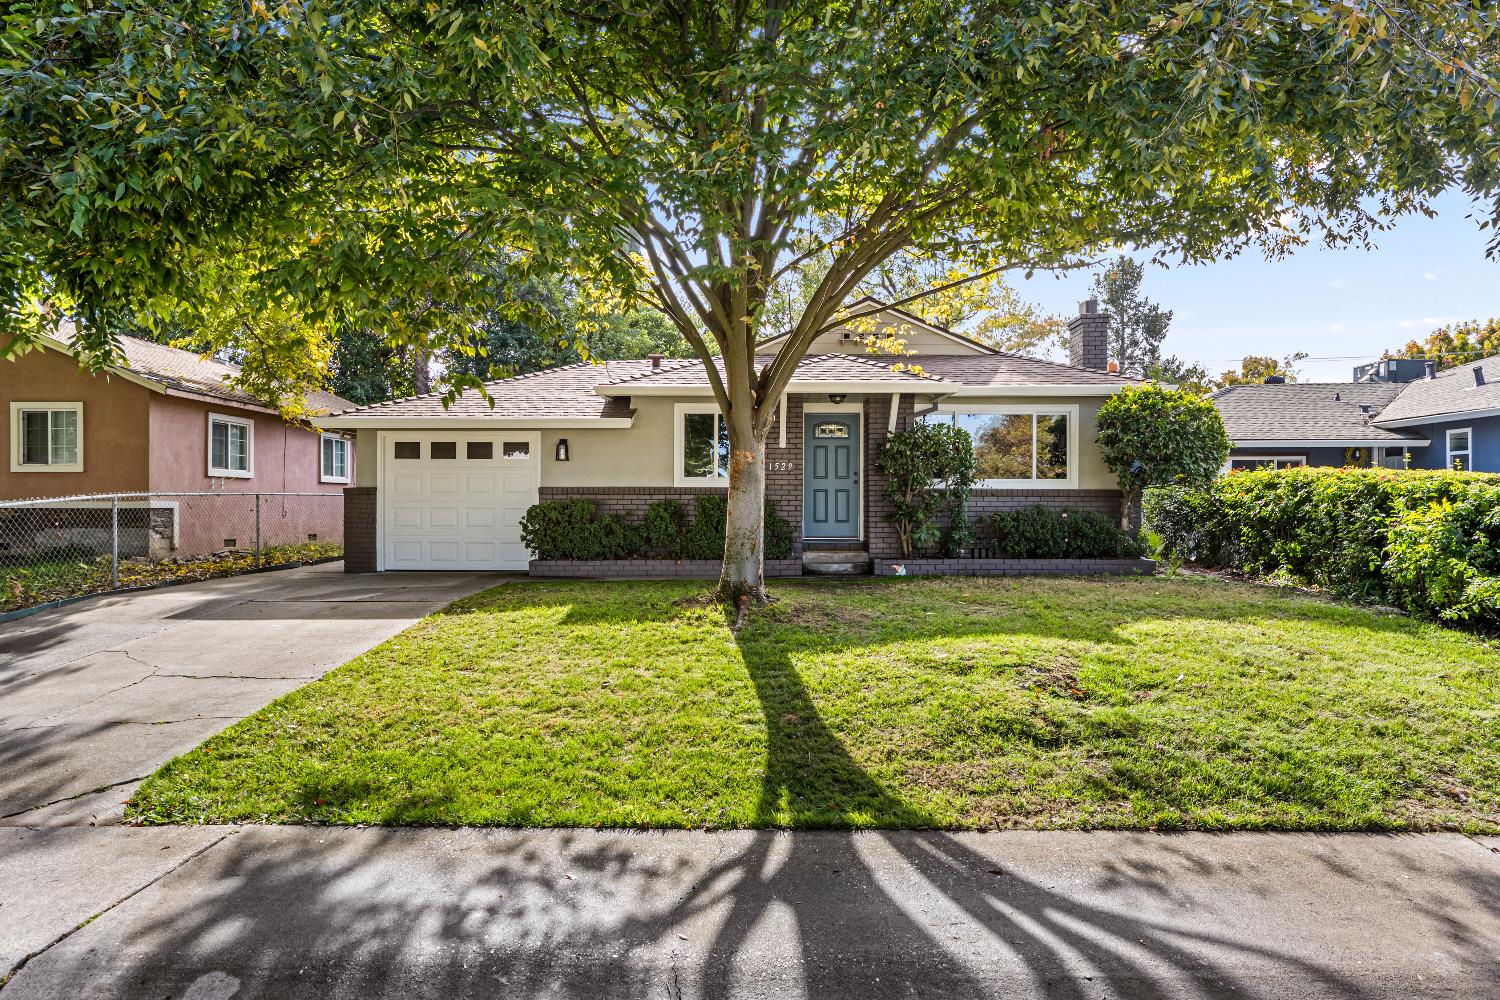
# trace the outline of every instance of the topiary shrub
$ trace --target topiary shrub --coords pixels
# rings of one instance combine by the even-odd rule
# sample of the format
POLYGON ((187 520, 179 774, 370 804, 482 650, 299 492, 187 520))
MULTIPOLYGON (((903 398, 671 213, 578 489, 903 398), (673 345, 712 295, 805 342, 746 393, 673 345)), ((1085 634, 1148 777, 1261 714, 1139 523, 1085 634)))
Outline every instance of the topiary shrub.
POLYGON ((1097 414, 1097 439, 1104 464, 1116 475, 1123 494, 1121 527, 1126 529, 1145 488, 1169 485, 1206 486, 1218 475, 1228 456, 1230 444, 1217 409, 1211 400, 1183 390, 1171 390, 1152 384, 1126 387, 1108 398, 1097 414))
POLYGON ((682 541, 684 522, 684 510, 676 500, 665 499, 651 503, 644 513, 641 529, 644 543, 648 554, 657 557, 674 558, 678 556, 682 541))

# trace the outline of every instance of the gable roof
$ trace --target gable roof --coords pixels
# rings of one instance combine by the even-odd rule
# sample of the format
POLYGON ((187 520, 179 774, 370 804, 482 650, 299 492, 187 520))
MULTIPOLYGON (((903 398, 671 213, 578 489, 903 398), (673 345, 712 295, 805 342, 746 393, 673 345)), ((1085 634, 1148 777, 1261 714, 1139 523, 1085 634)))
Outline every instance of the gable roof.
MULTIPOLYGON (((877 298, 867 295, 847 304, 841 312, 847 313, 875 308, 874 315, 889 314, 900 321, 891 325, 913 325, 967 347, 979 354, 1000 354, 996 348, 943 326, 932 323, 915 314, 895 306, 887 305, 877 298)), ((763 353, 768 348, 785 340, 790 336, 790 332, 783 332, 756 343, 756 353, 763 353)), ((836 325, 825 332, 837 329, 836 325)))
POLYGON ((565 426, 576 422, 597 426, 628 424, 633 414, 626 399, 604 397, 595 389, 603 383, 626 380, 651 371, 652 361, 643 359, 597 363, 583 362, 485 383, 490 400, 474 389, 463 392, 446 409, 443 405, 443 393, 437 392, 361 406, 350 405, 328 422, 330 426, 357 426, 363 423, 465 419, 516 425, 527 424, 565 426))
POLYGON ((1403 385, 1388 383, 1287 383, 1235 385, 1211 394, 1231 440, 1237 444, 1267 442, 1325 443, 1331 446, 1388 442, 1427 443, 1419 435, 1376 427, 1371 419, 1401 394, 1403 385), (1361 404, 1370 408, 1368 412, 1360 410, 1361 404))
POLYGON ((1385 425, 1425 422, 1430 419, 1483 411, 1500 411, 1500 354, 1440 371, 1434 379, 1421 378, 1404 384, 1399 395, 1380 412, 1376 422, 1385 425), (1475 371, 1482 367, 1487 378, 1483 385, 1476 384, 1475 371))
MULTIPOLYGON (((894 359, 884 360, 844 354, 810 355, 799 362, 791 380, 792 384, 823 383, 843 385, 867 385, 873 387, 910 385, 914 390, 937 391, 956 387, 930 378, 893 368, 894 359)), ((664 390, 707 390, 709 386, 707 371, 698 359, 690 359, 664 363, 660 370, 648 370, 600 385, 597 390, 604 395, 665 394, 664 390)), ((716 358, 715 363, 721 377, 724 371, 722 359, 716 358)), ((758 364, 757 370, 765 366, 758 364)))
MULTIPOLYGON (((242 406, 271 411, 275 410, 269 404, 231 384, 231 380, 240 373, 241 368, 193 352, 129 336, 120 336, 117 343, 125 364, 106 369, 126 377, 135 376, 136 381, 145 381, 164 391, 220 400, 242 406)), ((352 402, 327 392, 313 391, 306 394, 306 402, 314 413, 331 413, 353 406, 352 402)), ((49 345, 72 355, 73 325, 66 323, 59 327, 57 338, 44 338, 49 345)))

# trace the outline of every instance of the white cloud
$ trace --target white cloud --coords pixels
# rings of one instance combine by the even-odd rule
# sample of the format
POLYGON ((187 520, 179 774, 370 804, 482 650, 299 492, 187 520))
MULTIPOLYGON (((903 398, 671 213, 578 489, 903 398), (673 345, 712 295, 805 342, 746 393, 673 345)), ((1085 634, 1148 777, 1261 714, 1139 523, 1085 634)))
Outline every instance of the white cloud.
POLYGON ((1420 326, 1427 327, 1438 327, 1460 322, 1462 318, 1454 317, 1424 317, 1420 319, 1406 319, 1399 321, 1398 325, 1403 328, 1408 328, 1420 326))
POLYGON ((1343 330, 1342 324, 1335 323, 1329 325, 1329 330, 1334 332, 1338 332, 1343 330))
POLYGON ((1432 281, 1437 280, 1437 275, 1432 272, 1424 272, 1422 276, 1425 280, 1432 281))
POLYGON ((1346 287, 1346 281, 1342 278, 1337 278, 1329 281, 1329 287, 1332 289, 1342 289, 1346 287))

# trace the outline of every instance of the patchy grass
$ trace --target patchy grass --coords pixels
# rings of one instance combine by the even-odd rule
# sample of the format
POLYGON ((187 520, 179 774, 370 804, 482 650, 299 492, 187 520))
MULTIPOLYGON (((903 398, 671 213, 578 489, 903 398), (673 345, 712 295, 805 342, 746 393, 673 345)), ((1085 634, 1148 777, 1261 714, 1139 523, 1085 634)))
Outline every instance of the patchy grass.
MULTIPOLYGON (((81 595, 112 590, 110 556, 84 553, 72 556, 61 554, 48 555, 18 565, 0 566, 0 613, 81 595)), ((253 552, 236 550, 220 554, 153 562, 121 561, 119 572, 120 588, 136 587, 172 580, 191 581, 238 574, 258 566, 253 552)), ((305 542, 265 547, 260 565, 303 563, 338 557, 342 554, 341 543, 305 542)))
POLYGON ((139 790, 130 813, 142 822, 279 822, 677 827, 1058 827, 1244 829, 1500 829, 1500 675, 1494 650, 1476 637, 1407 619, 1273 590, 1204 578, 1107 580, 932 580, 778 583, 779 601, 735 635, 692 583, 547 583, 508 585, 458 603, 166 765, 139 790))

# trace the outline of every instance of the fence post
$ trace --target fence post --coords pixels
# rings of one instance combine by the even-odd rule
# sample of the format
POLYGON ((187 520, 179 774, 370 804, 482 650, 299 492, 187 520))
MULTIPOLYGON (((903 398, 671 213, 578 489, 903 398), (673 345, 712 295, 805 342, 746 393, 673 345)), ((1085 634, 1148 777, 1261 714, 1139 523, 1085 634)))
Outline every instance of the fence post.
POLYGON ((112 543, 111 588, 118 589, 119 585, 119 494, 114 494, 111 499, 112 543))
POLYGON ((261 520, 261 496, 258 492, 254 497, 255 511, 255 564, 259 567, 262 563, 262 543, 261 520))

